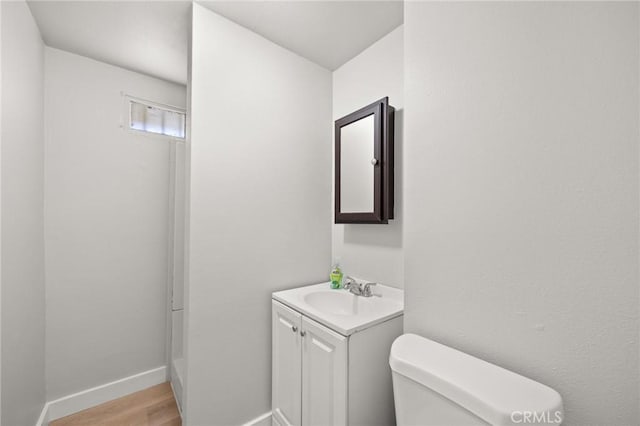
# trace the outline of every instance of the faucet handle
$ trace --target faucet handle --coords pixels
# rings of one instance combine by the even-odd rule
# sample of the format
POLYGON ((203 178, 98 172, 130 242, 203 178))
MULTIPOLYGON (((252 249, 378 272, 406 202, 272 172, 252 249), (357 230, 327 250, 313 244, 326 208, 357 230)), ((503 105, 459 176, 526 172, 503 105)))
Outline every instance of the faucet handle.
POLYGON ((350 289, 356 282, 353 278, 349 276, 345 276, 343 283, 343 288, 346 289, 350 289))
POLYGON ((372 296, 371 287, 377 285, 377 283, 369 282, 370 283, 365 283, 362 291, 362 295, 365 297, 370 297, 372 296))

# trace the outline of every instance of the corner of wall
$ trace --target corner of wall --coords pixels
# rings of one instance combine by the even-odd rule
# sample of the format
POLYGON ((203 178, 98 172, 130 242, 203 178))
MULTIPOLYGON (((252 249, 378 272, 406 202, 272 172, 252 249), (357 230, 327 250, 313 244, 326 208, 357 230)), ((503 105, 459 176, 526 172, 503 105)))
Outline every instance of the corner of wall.
MULTIPOLYGON (((387 224, 332 224, 332 258, 339 261, 345 274, 399 288, 404 288, 404 274, 403 233, 404 223, 403 200, 403 135, 404 93, 403 26, 401 25, 380 39, 332 73, 332 107, 333 121, 383 97, 388 96, 390 104, 396 108, 395 119, 394 191, 395 195, 394 219, 387 224)), ((332 196, 331 206, 333 210, 334 200, 332 196)), ((333 173, 332 180, 335 186, 333 173)))

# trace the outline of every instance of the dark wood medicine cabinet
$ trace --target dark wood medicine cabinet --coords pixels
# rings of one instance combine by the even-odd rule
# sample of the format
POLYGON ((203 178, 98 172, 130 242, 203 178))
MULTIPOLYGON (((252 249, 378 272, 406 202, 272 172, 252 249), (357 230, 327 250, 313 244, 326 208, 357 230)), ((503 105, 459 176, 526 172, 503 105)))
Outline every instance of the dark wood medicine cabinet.
POLYGON ((387 96, 335 121, 335 223, 351 223, 386 224, 389 219, 393 219, 394 201, 394 109, 388 102, 387 96))

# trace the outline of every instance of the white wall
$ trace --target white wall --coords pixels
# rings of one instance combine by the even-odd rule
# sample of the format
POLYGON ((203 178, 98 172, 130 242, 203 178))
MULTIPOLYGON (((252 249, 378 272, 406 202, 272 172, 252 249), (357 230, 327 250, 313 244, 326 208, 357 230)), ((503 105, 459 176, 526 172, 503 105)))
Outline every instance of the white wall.
POLYGON ((567 425, 605 424, 610 425, 638 424, 638 242, 639 20, 637 3, 409 3, 405 5, 406 104, 405 143, 405 331, 420 333, 548 384, 564 396, 567 425))
POLYGON ((45 402, 45 348, 45 300, 43 214, 43 61, 43 45, 39 31, 25 2, 2 2, 1 36, 2 40, 2 179, 2 331, 2 425, 22 425, 35 423, 45 402))
POLYGON ((170 372, 171 382, 178 405, 182 405, 182 383, 184 375, 184 361, 183 357, 184 335, 184 324, 183 320, 184 300, 185 258, 185 229, 186 223, 185 218, 186 196, 186 143, 176 143, 172 148, 171 156, 172 160, 170 175, 170 182, 172 190, 173 207, 169 210, 172 222, 169 228, 171 233, 170 244, 170 257, 173 261, 169 263, 172 296, 170 306, 171 311, 170 372))
MULTIPOLYGON (((3 56, 0 51, 0 425, 2 421, 2 383, 2 341, 1 335, 2 319, 2 276, 2 246, 1 242, 2 234, 2 228, 1 224, 2 216, 2 185, 1 172, 2 168, 1 163, 1 157, 2 148, 1 150, 2 136, 2 122, 3 118, 2 107, 2 68, 2 58, 3 56)), ((0 4, 0 27, 2 24, 2 7, 0 4)), ((0 50, 1 46, 2 36, 0 32, 0 50)), ((1 33, 1 26, 0 31, 1 33)))
POLYGON ((173 262, 172 267, 173 277, 172 281, 173 287, 172 310, 182 310, 184 306, 184 295, 185 243, 185 206, 186 202, 185 198, 186 182, 186 150, 185 143, 177 143, 174 148, 173 161, 173 181, 172 185, 174 190, 173 214, 173 241, 172 254, 173 262))
POLYGON ((339 260, 344 274, 397 287, 404 287, 403 262, 403 190, 402 169, 404 100, 403 85, 403 27, 400 26, 351 60, 333 72, 333 121, 340 118, 388 95, 390 104, 396 108, 395 117, 395 218, 385 225, 371 224, 332 224, 332 257, 339 260))
POLYGON ((126 119, 125 104, 121 92, 157 102, 184 107, 187 94, 184 87, 58 50, 46 47, 46 85, 45 104, 46 118, 45 177, 47 305, 47 398, 52 399, 163 365, 166 361, 166 345, 169 183, 169 139, 137 133, 120 127, 122 118, 126 119))
POLYGON ((191 92, 191 167, 189 275, 185 305, 187 327, 185 395, 186 423, 190 425, 240 424, 270 410, 271 363, 270 296, 273 291, 326 280, 330 267, 331 127, 331 73, 326 70, 195 4, 192 35, 191 92))

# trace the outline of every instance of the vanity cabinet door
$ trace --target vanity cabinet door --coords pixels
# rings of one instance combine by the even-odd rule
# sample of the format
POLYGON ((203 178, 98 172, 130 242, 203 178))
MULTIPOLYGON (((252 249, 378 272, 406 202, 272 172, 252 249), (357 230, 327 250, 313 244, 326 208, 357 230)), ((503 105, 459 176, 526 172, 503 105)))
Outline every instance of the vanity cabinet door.
POLYGON ((273 300, 272 305, 272 405, 274 424, 282 426, 301 426, 301 419, 301 323, 302 315, 273 300))
POLYGON ((347 338, 305 317, 302 317, 302 426, 339 426, 347 424, 347 338))

